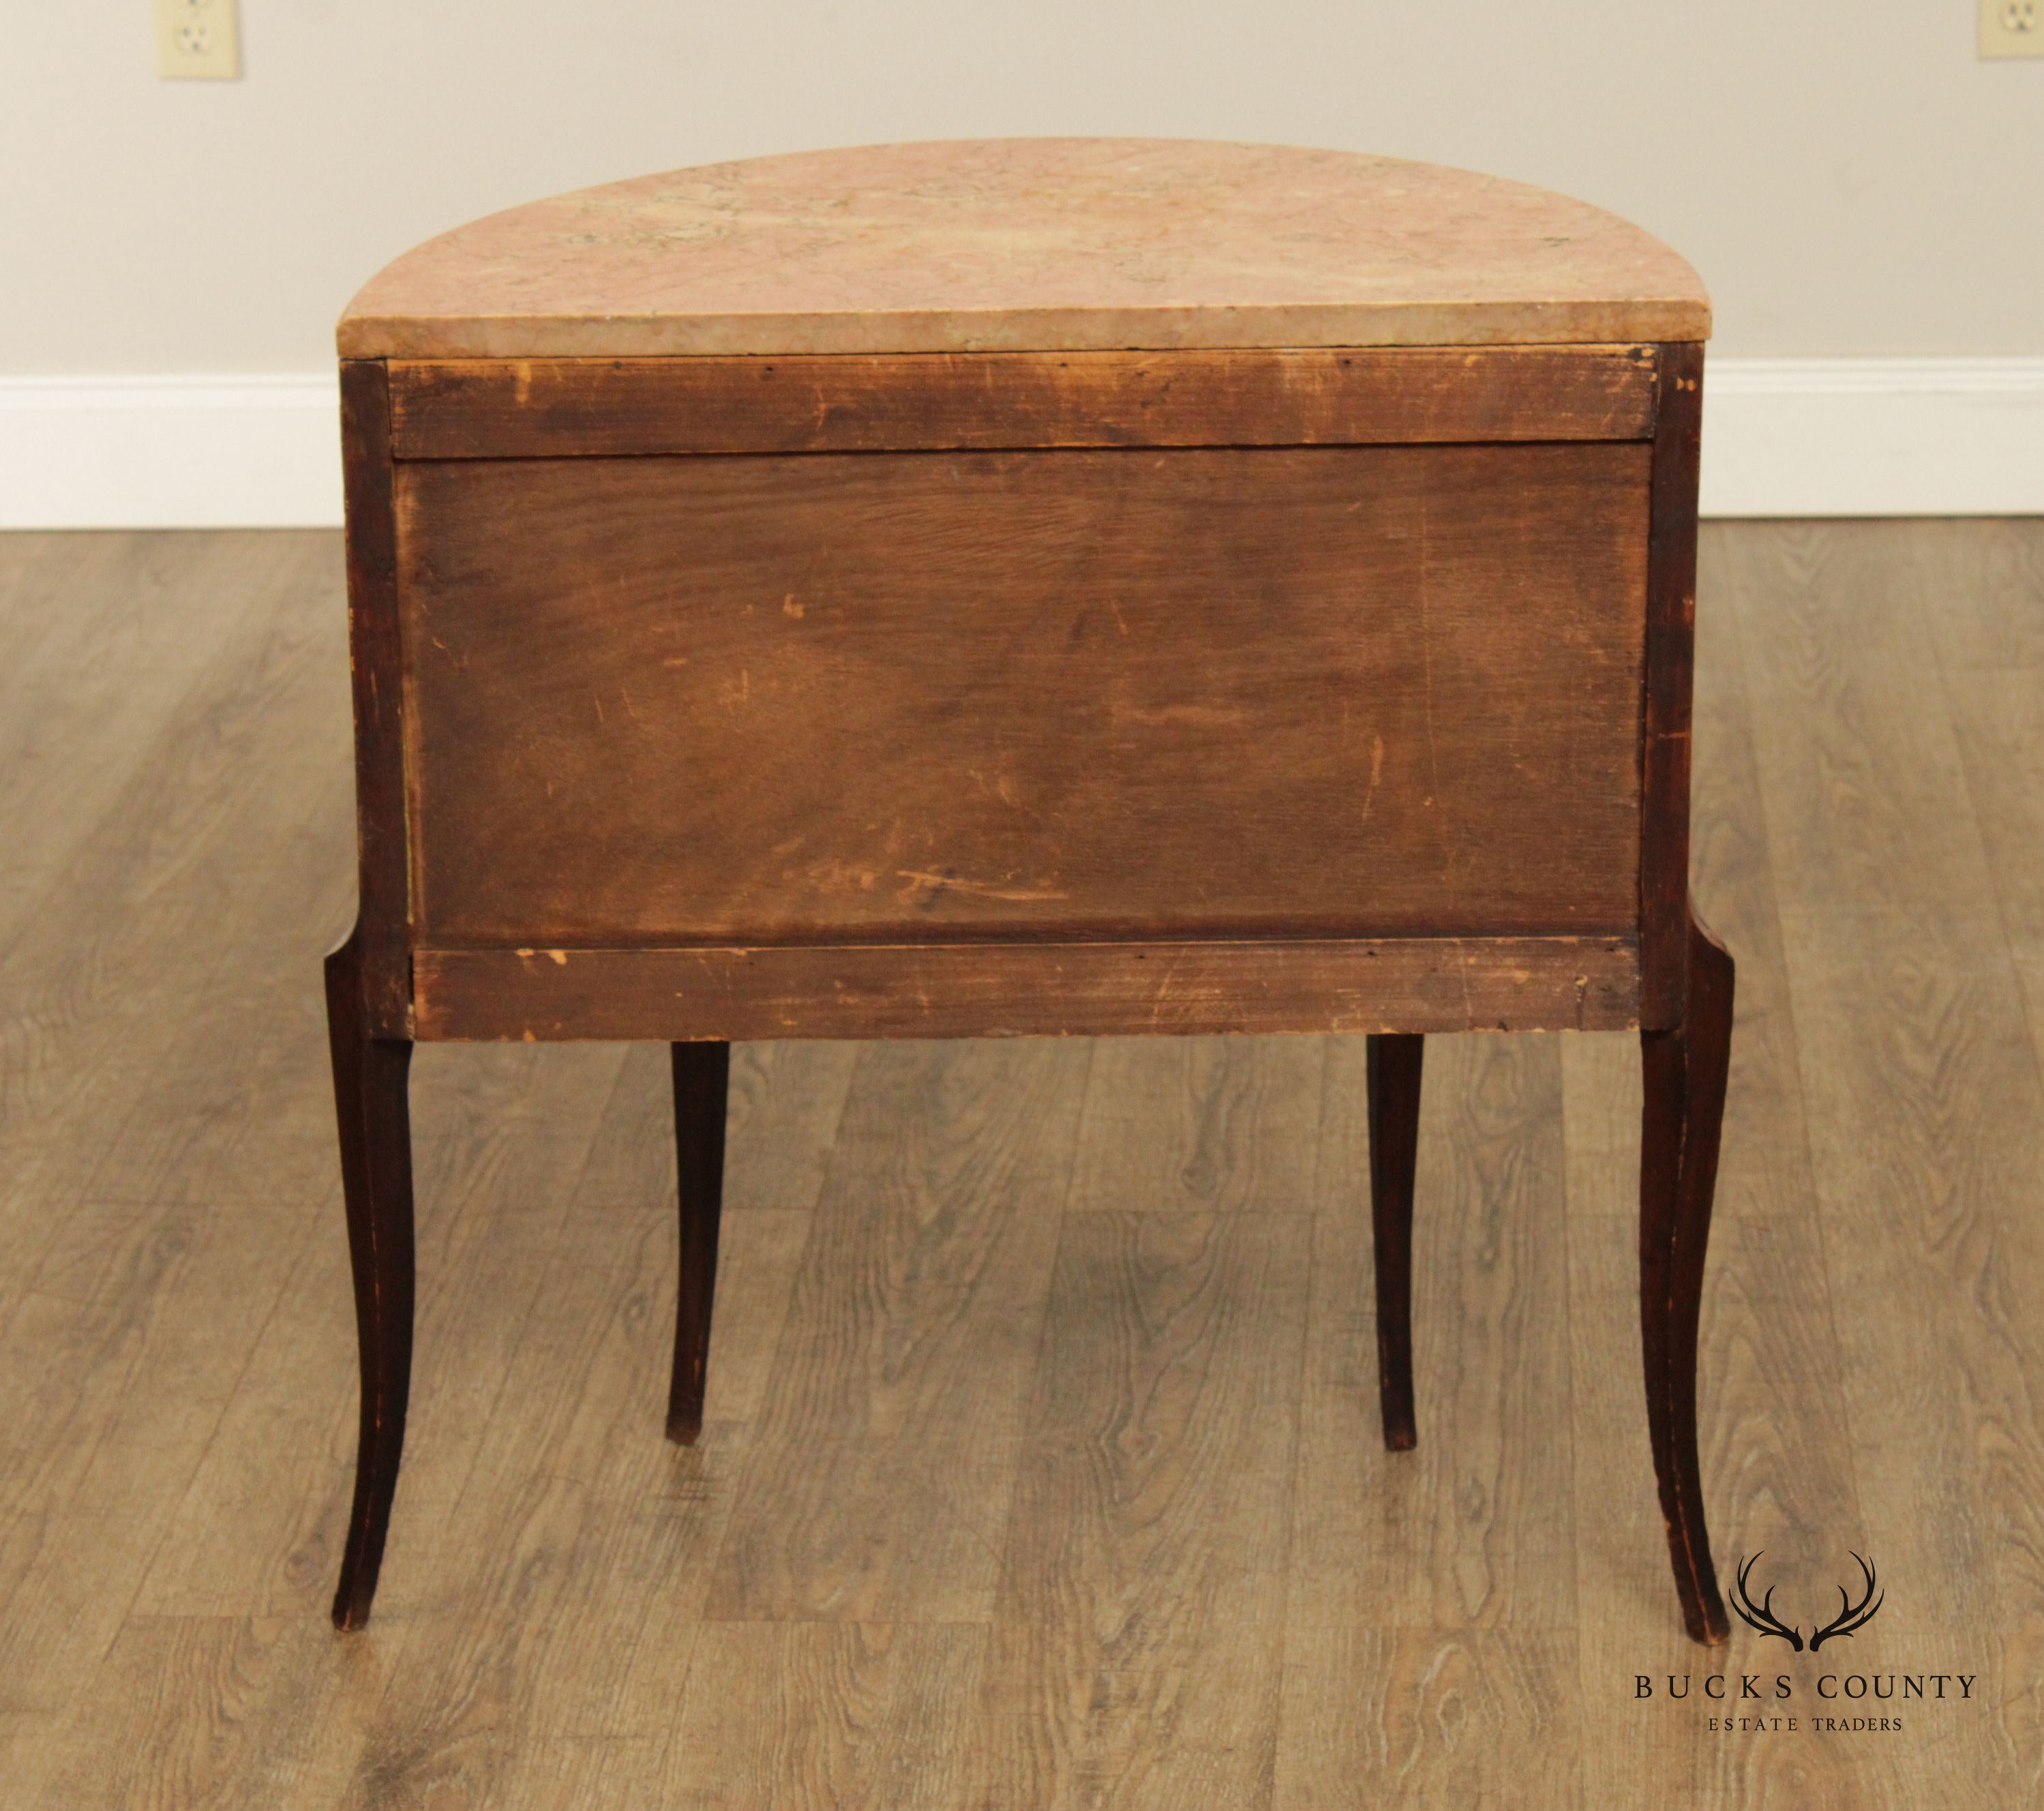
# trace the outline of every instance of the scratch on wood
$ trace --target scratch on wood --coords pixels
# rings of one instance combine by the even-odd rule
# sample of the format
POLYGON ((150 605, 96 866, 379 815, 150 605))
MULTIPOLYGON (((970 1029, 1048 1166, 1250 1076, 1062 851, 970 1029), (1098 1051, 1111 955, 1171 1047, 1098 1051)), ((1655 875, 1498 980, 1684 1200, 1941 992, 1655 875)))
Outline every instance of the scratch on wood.
POLYGON ((1010 902, 1027 902, 1061 899, 1068 896, 1063 890, 1048 886, 1020 886, 967 879, 943 874, 917 871, 897 870, 897 877, 910 883, 903 896, 925 888, 938 894, 951 890, 979 897, 1010 902))
POLYGON ((1153 1025, 1163 1023, 1178 984, 1179 971, 1190 952, 1182 946, 1172 952, 1158 979, 1151 1007, 1151 1022, 1153 1025))
POLYGON ((1381 779, 1385 756, 1384 741, 1381 735, 1373 736, 1367 789, 1358 822, 1358 829, 1368 824, 1381 779))

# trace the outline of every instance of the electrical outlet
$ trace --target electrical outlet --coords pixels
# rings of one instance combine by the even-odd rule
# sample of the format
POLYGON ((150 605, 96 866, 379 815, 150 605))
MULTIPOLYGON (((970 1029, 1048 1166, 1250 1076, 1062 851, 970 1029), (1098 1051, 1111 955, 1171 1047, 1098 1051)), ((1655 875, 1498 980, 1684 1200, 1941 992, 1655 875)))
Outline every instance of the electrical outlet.
POLYGON ((240 76, 236 0, 156 0, 159 76, 167 79, 234 79, 240 76))
POLYGON ((2044 0, 1979 0, 1979 56, 1984 58, 2044 57, 2044 0))

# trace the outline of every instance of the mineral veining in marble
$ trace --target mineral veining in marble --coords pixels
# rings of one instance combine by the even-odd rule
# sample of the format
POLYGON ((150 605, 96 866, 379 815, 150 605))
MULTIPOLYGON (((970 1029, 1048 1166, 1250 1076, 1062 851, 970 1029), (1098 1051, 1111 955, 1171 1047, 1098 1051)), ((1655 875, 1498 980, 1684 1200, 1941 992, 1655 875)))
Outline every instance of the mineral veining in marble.
POLYGON ((1603 342, 1707 338, 1710 305, 1694 271, 1658 240, 1612 213, 1538 188, 1444 167, 1347 152, 1200 141, 1065 139, 925 143, 797 154, 667 172, 528 204, 455 229, 399 258, 362 290, 339 326, 344 356, 463 357, 1603 342))

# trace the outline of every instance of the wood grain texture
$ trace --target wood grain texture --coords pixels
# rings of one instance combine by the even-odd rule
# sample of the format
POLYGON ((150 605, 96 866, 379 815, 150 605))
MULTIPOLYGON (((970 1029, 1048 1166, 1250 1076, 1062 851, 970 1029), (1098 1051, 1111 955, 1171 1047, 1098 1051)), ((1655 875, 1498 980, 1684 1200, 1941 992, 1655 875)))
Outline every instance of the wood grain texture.
POLYGON ((1639 691, 1646 568, 1646 446, 1593 444, 422 463, 398 467, 414 908, 422 947, 643 945, 1119 935, 1630 934, 1639 919, 1639 691))
POLYGON ((661 1803, 830 1811, 851 1805, 942 1811, 971 1802, 971 1717, 989 1632, 978 1625, 779 1622, 706 1624, 697 1639, 696 1668, 704 1689, 691 1690, 665 1754, 661 1803), (744 1682, 739 1691, 712 1689, 710 1681, 744 1682))
POLYGON ((1312 1211, 1320 1089, 1327 1044, 1319 1038, 1185 1037, 1167 1040, 1104 1039, 1095 1043, 1065 1211, 1308 1213, 1312 1211))
POLYGON ((993 1781, 982 1802, 1128 1808, 1267 1802, 1278 1738, 1286 1517, 1294 1467, 1297 1387, 1304 1329, 1291 1309, 1303 1291, 1311 1263, 1311 1222, 1301 1216, 1091 1213, 1065 1220, 1047 1313, 1030 1435, 1020 1454, 975 1745, 993 1781))
MULTIPOLYGON (((564 1223, 616 1065, 567 1065, 536 1059, 555 1052, 420 1052, 413 1063, 414 1188, 419 1205, 414 1375, 407 1425, 408 1459, 401 1488, 405 1534, 389 1544, 378 1583, 378 1616, 406 1623, 457 1594, 486 1551, 458 1510, 497 1419, 513 1405, 512 1380, 562 1249, 564 1223)), ((640 1413, 656 1429, 667 1356, 657 1337, 641 1385, 640 1413)), ((663 1198, 647 1203, 672 1237, 671 1204, 663 1198)), ((335 1494, 348 1475, 344 1466, 325 1483, 335 1494)), ((515 1498, 515 1479, 499 1486, 515 1498)))
POLYGON ((312 1005, 251 1025, 236 1005, 294 982, 289 939, 306 922, 340 930, 346 891, 318 856, 349 861, 349 825, 333 813, 350 782, 330 737, 345 734, 346 695, 335 633, 342 619, 338 548, 329 536, 250 537, 89 536, 77 549, 90 557, 26 573, 13 604, 41 624, 7 679, 9 752, 22 786, 20 842, 10 844, 3 950, 8 1009, 0 1017, 0 1156, 10 1182, 0 1210, 22 1205, 0 1304, 45 1240, 42 1176, 62 1201, 215 1203, 274 1199, 267 1186, 248 1187, 237 1151, 256 1140, 295 1184, 329 1183, 333 1166, 332 1099, 325 1086, 281 1088, 259 1114, 254 1091, 225 1078, 221 1058, 275 1060, 294 1075, 290 1053, 320 1048, 312 1005), (248 890, 245 835, 260 835, 293 855, 275 889, 248 890), (102 899, 108 915, 79 923, 75 899, 102 899), (176 1009, 151 1014, 138 1004, 162 992, 176 1009))
POLYGON ((1696 1434, 1697 1351, 1699 1317, 1717 1172, 1734 1011, 1735 965, 1719 943, 1692 916, 1684 1021, 1676 1030, 1642 1031, 1643 1101, 1640 1181, 1639 1290, 1650 1437, 1677 1586, 1686 1629, 1698 1643, 1720 1645, 1729 1638, 1729 1622, 1717 1585, 1704 1505, 1696 1434))
MULTIPOLYGON (((1746 644, 1764 807, 1781 848, 1784 938, 1812 1135, 1815 1186, 1836 1299, 1896 1302, 1894 1320, 1839 1313, 1846 1398, 1868 1537, 1924 1582, 1918 1605, 1883 1628, 1886 1641, 1928 1648, 1961 1627, 1987 1632, 1973 1648, 2007 1679, 2031 1675, 2044 1580, 2038 1344, 2027 1305, 2044 1275, 2036 1214, 2044 1099, 1988 848, 2015 861, 2023 828, 1974 809, 1951 700, 1972 709, 1958 668, 1941 684, 1936 618, 1958 596, 1950 570, 1911 559, 1907 525, 1884 525, 1858 536, 1831 525, 1787 525, 1753 534, 1726 574, 1746 644)), ((1930 1755, 1911 1786, 1970 1806, 2035 1796, 2044 1778, 2044 1731, 2032 1694, 2006 1690, 1977 1732, 1975 1760, 1930 1755)), ((2003 597, 2011 633, 2029 604, 2018 589, 2003 597)))
MULTIPOLYGON (((0 1141, 9 1181, 0 1205, 10 1258, 0 1285, 0 1385, 13 1417, 0 1467, 0 1602, 6 1605, 7 1713, 39 1718, 83 1688, 153 1559, 164 1525, 132 1505, 195 1469, 235 1391, 259 1332, 313 1230, 302 1135, 317 1125, 320 1171, 332 1174, 332 1098, 322 1098, 311 998, 289 1005, 311 949, 289 948, 311 914, 338 917, 345 863, 345 702, 337 682, 338 564, 332 537, 290 535, 244 541, 136 536, 53 537, 8 590, 10 670, 5 717, 24 790, 8 809, 10 865, 18 879, 0 940, 0 1141), (257 1052, 282 1059, 273 1120, 246 1111, 246 1063, 257 1052), (247 886, 251 836, 279 853, 281 869, 263 886, 247 886), (258 995, 285 1004, 259 1030, 248 1009, 258 995), (267 1174, 226 1186, 245 1164, 267 1174)), ((26 1771, 10 1773, 10 1791, 33 1791, 26 1771)))
POLYGON ((0 1655, 6 1664, 6 1708, 21 1713, 67 1709, 115 1636, 161 1539, 160 1528, 131 1513, 132 1501, 163 1477, 190 1478, 236 1390, 259 1325, 247 1312, 252 1302, 267 1317, 307 1232, 302 1221, 279 1237, 261 1209, 75 1210, 7 1325, 3 1382, 19 1427, 0 1474, 0 1655))
POLYGON ((2030 856, 2044 803, 2038 781, 2044 767, 2044 693, 2036 679, 2044 663, 2044 539, 2031 521, 1989 523, 1925 523, 1919 536, 1884 548, 1905 573, 1911 593, 1922 599, 1969 798, 1980 822, 1997 827, 1986 844, 1996 906, 2023 988, 2032 1043, 2044 1049, 2044 882, 2030 856))
MULTIPOLYGON (((1289 1628, 1568 1628, 1575 1624, 1573 1540, 1552 1510, 1571 1490, 1572 1450, 1546 1407, 1566 1386, 1569 1361, 1558 1040, 1468 1037, 1430 1040, 1421 1120, 1413 1234, 1414 1368, 1418 1420, 1430 1432, 1412 1451, 1387 1452, 1383 1439, 1373 1303, 1365 1040, 1331 1040, 1323 1098, 1319 1193, 1301 1407, 1299 1477, 1293 1510, 1289 1628)), ((1637 1388, 1631 1353, 1616 1362, 1637 1388)))
POLYGON ((116 1804, 139 1811, 182 1811, 196 1805, 236 1806, 337 1800, 347 1778, 322 1752, 321 1733, 330 1721, 363 1715, 379 1681, 372 1656, 336 1666, 330 1631, 313 1622, 288 1618, 135 1617, 125 1622, 98 1671, 103 1698, 84 1706, 70 1728, 66 1761, 41 1798, 16 1801, 56 1811, 69 1804, 116 1804))
MULTIPOLYGON (((1758 1553, 1785 1597, 1829 1575, 1841 1555, 1873 1545, 1860 1512, 1837 1328, 1863 1305, 1835 1302, 1816 1203, 1768 820, 1761 802, 1738 621, 1719 570, 1749 530, 1712 528, 1700 547, 1700 593, 1711 603, 1699 622, 1694 886, 1701 910, 1739 952, 1737 1017, 1701 1335, 1700 1443, 1707 1497, 1721 1563, 1758 1553)), ((1563 1042, 1581 1665, 1586 1797, 1619 1803, 1635 1789, 1636 1705, 1587 1688, 1599 1679, 1693 1671, 1693 1650, 1666 1618, 1647 1641, 1638 1618, 1665 1593, 1666 1543, 1654 1498, 1639 1489, 1648 1435, 1642 1399, 1631 1375, 1608 1358, 1638 1338, 1638 1202, 1641 1081, 1637 1052, 1619 1039, 1563 1042)), ((1697 1749, 1684 1785, 1711 1802, 1853 1806, 1910 1804, 1878 1747, 1729 1741, 1697 1749)), ((1761 1648, 1734 1629, 1735 1663, 1761 1648)))
MULTIPOLYGON (((440 1591, 521 1605, 521 1613, 446 1623, 428 1640, 399 1622, 389 1682, 371 1713, 359 1721, 355 1780, 404 1803, 489 1802, 517 1798, 540 1754, 560 1740, 655 1740, 663 1738, 686 1676, 706 1582, 747 1436, 742 1425, 713 1418, 697 1446, 683 1451, 659 1438, 672 1276, 672 1213, 663 1207, 636 1216, 565 1217, 551 1225, 540 1255, 547 1280, 532 1295, 498 1400, 486 1418, 447 1523, 393 1540, 391 1583, 401 1562, 417 1567, 420 1548, 440 1591), (590 1628, 607 1632, 600 1659, 582 1645, 590 1628)), ((393 1620, 386 1604, 368 1632, 393 1620)))
POLYGON ((1654 348, 1629 346, 1482 349, 964 354, 889 358, 851 356, 394 361, 389 367, 394 456, 411 459, 680 454, 747 454, 920 449, 1368 444, 1379 443, 1648 439, 1654 433, 1654 348))
POLYGON ((358 920, 365 1004, 371 1036, 398 1039, 409 1036, 409 961, 412 920, 402 746, 405 659, 400 604, 387 371, 378 361, 346 360, 341 368, 343 461, 346 494, 349 631, 355 719, 355 770, 359 851, 358 920))
POLYGON ((1636 954, 1629 939, 1584 937, 1462 939, 1440 937, 1375 941, 1193 942, 851 944, 745 949, 421 950, 415 961, 418 1029, 425 1038, 507 1040, 969 1036, 1322 1031, 1616 1029, 1638 1025, 1636 954))
POLYGON ((325 962, 325 982, 344 1190, 358 1332, 359 1409, 355 1488, 332 1615, 337 1629, 359 1628, 367 1619, 375 1596, 402 1458, 410 1381, 416 1290, 414 1207, 408 1076, 413 1049, 410 1042, 371 1036, 366 998, 370 977, 358 929, 325 962))
MULTIPOLYGON (((1244 1043, 1245 1059, 1190 1061, 1171 1040, 1132 1040, 1111 1068, 1105 1103, 1032 1107, 1009 1062, 1080 1046, 950 1046, 943 1098, 847 1079, 867 1053, 852 1044, 734 1051, 728 1213, 704 1446, 687 1459, 658 1437, 674 1285, 671 1107, 666 1052, 431 1045, 414 1062, 419 1200, 418 1374, 402 1524, 359 1641, 336 1638, 324 1620, 353 1432, 344 1248, 313 964, 354 886, 335 536, 201 535, 0 538, 0 735, 33 782, 0 802, 26 890, 0 895, 0 1752, 8 1798, 36 1811, 82 1805, 386 1811, 392 1805, 873 1802, 1029 1807, 1031 1750, 981 1743, 1006 1553, 1027 1550, 1101 1602, 1138 1601, 1155 1566, 1191 1580, 1215 1551, 1097 1516, 1017 1513, 1025 1457, 1043 1476, 1075 1477, 1087 1418, 1120 1385, 1042 1338, 1060 1304, 1170 1305, 1166 1224, 1211 1217, 1234 1240, 1201 1286, 1304 1324, 1290 1475, 1241 1473, 1270 1521, 1256 1564, 1282 1544, 1285 1613, 1169 1636, 1111 1682, 1120 1702, 1158 1703, 1217 1661, 1282 1682, 1269 1780, 1247 1801, 1316 1807, 1385 1801, 1914 1810, 2032 1802, 2038 1781, 2043 1362, 2028 1306, 2044 1292, 2034 1144, 2044 1108, 2019 978, 2038 828, 2026 780, 2044 645, 2044 531, 2034 524, 1712 525, 1704 535, 1698 650, 1696 894, 1738 951, 1739 1020, 1701 1339, 1704 1476, 1719 1557, 1762 1547, 1804 1621, 1867 1551, 1890 1582, 1841 1665, 1977 1674, 1976 1698, 1919 1715, 1896 1736, 1731 1739, 1630 1695, 1636 1671, 1696 1671, 1673 1626, 1635 1365, 1637 1046, 1631 1037, 1439 1040, 1428 1054, 1417 1197, 1419 1402, 1427 1439, 1411 1455, 1384 1454, 1377 1433, 1362 1039, 1244 1043), (906 1621, 705 1621, 761 1419, 798 1399, 939 1402, 936 1416, 867 1428, 874 1482, 828 1539, 885 1543, 918 1532, 932 1479, 972 1472, 995 1555, 972 1563, 968 1590, 904 1571, 889 1601, 906 1621), (854 1214, 912 1175, 922 1236, 903 1236, 893 1307, 812 1260, 809 1208, 854 1214), (1015 1252, 1040 1267, 1026 1336, 998 1315, 993 1350, 945 1331, 953 1249, 1015 1252), (1045 1255, 1061 1190, 1148 1253, 1140 1291, 1045 1255), (902 1159, 923 1112, 1035 1131, 973 1132, 948 1160, 902 1159), (1251 1236, 1311 1225, 1308 1274, 1276 1288, 1251 1236), (1037 1179, 1002 1198, 1020 1229, 978 1218, 992 1170, 1033 1143, 1037 1179)), ((1178 1751, 1143 1752, 1136 1720, 1082 1752, 1169 1782, 1178 1751)), ((1185 1424, 1210 1440, 1241 1426, 1213 1379, 1185 1424)), ((1122 1476, 1158 1476, 1179 1456, 1158 1446, 1110 1455, 1122 1476)), ((1757 1671, 1787 1650, 1736 1627, 1728 1659, 1757 1671)), ((836 1435, 815 1462, 832 1479, 866 1463, 836 1435)), ((1183 1317, 1085 1336, 1154 1339, 1161 1354, 1183 1317)), ((1061 1655, 1098 1632, 1054 1626, 1061 1655)))
POLYGON ((848 1100, 763 1422, 765 1431, 740 1481, 706 1613, 715 1621, 984 1621, 994 1599, 1024 1414, 1085 1079, 1087 1047, 1076 1042, 1013 1044, 975 1053, 969 1046, 898 1044, 868 1046, 848 1100))
POLYGON ((1704 360, 1701 346, 1664 347, 1658 367, 1658 395, 1653 454, 1641 751, 1641 832, 1639 908, 1643 1024, 1654 1029, 1681 1023, 1689 971, 1689 841, 1697 521, 1704 360))
MULTIPOLYGON (((727 1210, 809 1209, 815 1205, 858 1057, 858 1047, 851 1042, 743 1044, 732 1049, 728 1091, 724 1200, 727 1210)), ((616 1083, 577 1190, 578 1208, 643 1207, 648 1200, 666 1198, 677 1186, 676 1155, 670 1138, 654 1134, 672 1129, 672 1062, 655 1046, 633 1044, 623 1052, 616 1083)))
POLYGON ((1464 1811, 1464 1808, 1581 1802, 1577 1702, 1573 1689, 1573 1644, 1568 1633, 1493 1630, 1459 1632, 1364 1628, 1302 1630, 1287 1643, 1284 1715, 1287 1736, 1272 1801, 1280 1811, 1335 1811, 1397 1805, 1464 1811), (1527 1756, 1543 1756, 1537 1779, 1530 1776, 1527 1756))
MULTIPOLYGON (((0 535, 0 760, 19 793, 10 816, 6 879, 0 885, 0 946, 33 932, 34 917, 71 866, 107 834, 110 806, 124 790, 176 782, 194 756, 171 773, 149 774, 152 759, 184 742, 199 721, 236 721, 232 701, 247 690, 252 661, 275 680, 293 665, 276 655, 304 638, 279 635, 278 593, 312 592, 336 609, 338 565, 330 536, 304 535, 240 537, 54 533, 0 535), (212 588, 222 594, 219 608, 193 610, 190 598, 212 588)), ((330 652, 331 640, 313 634, 319 654, 330 652)))

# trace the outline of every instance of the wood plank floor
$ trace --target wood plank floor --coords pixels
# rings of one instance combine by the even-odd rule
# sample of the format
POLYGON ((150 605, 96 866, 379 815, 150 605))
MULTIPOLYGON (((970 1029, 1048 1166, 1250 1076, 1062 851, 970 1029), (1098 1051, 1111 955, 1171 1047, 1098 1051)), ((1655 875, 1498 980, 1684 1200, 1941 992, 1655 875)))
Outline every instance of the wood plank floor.
POLYGON ((1438 1039, 1428 1054, 1416 1240, 1419 1449, 1387 1455, 1377 1432, 1361 1044, 1324 1039, 743 1048, 734 1066, 730 1192, 705 1438, 686 1453, 660 1438, 674 1261, 665 1053, 605 1047, 424 1049, 414 1068, 422 1277, 411 1441, 375 1623, 344 1639, 325 1620, 351 1482, 353 1336, 319 1003, 319 960, 351 914, 350 782, 338 542, 323 533, 0 536, 0 1801, 25 1807, 973 1808, 1688 1805, 1995 1808, 2044 1803, 2044 522, 1712 525, 1703 549, 1697 736, 1697 893, 1739 962, 1739 1029, 1704 1332, 1703 1453, 1720 1567, 1748 1553, 1806 1629, 1867 1554, 1888 1594, 1873 1624, 1813 1655, 1744 1628, 1714 1657, 1681 1640, 1647 1460, 1633 1255, 1638 1052, 1627 1037, 1438 1039))

